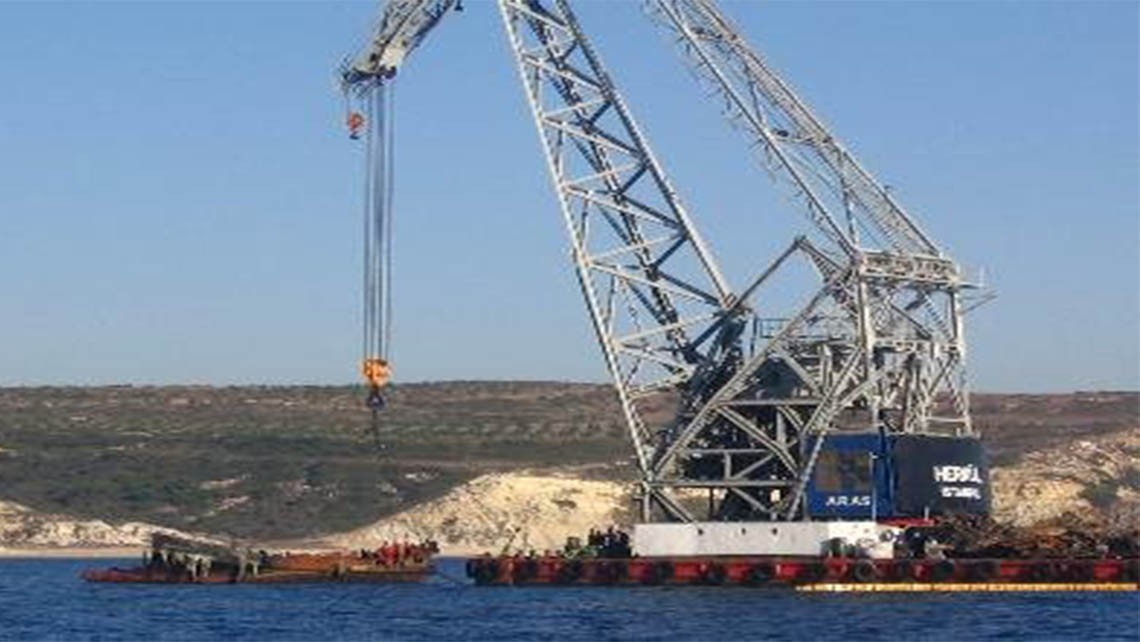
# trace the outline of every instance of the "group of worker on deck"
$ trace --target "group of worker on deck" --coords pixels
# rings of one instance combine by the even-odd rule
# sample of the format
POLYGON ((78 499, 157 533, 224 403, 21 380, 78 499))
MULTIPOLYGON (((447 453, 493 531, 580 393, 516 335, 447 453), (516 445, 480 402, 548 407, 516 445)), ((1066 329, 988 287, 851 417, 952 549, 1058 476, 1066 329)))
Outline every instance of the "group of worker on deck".
POLYGON ((404 566, 410 563, 419 565, 423 563, 440 550, 437 541, 427 539, 417 543, 411 543, 403 541, 390 542, 385 540, 380 547, 373 551, 361 548, 360 559, 374 560, 379 564, 390 567, 404 566))
MULTIPOLYGON (((580 537, 574 536, 568 537, 563 548, 557 551, 546 549, 540 556, 536 550, 531 549, 524 555, 521 550, 512 557, 519 559, 539 559, 556 558, 565 559, 596 558, 619 559, 632 557, 632 551, 630 537, 627 533, 612 526, 605 530, 597 529, 591 529, 587 535, 585 545, 580 537)), ((490 557, 490 553, 485 553, 484 557, 490 557)))
POLYGON ((605 532, 598 529, 591 529, 587 537, 587 547, 595 552, 595 557, 610 558, 627 558, 631 557, 632 552, 629 534, 611 526, 605 532))

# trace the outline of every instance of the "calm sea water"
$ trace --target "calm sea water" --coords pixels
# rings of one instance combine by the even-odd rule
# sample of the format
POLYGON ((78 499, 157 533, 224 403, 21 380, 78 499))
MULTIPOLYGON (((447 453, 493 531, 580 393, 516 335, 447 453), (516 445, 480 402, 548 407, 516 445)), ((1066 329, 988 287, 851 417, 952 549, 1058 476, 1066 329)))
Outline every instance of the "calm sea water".
POLYGON ((0 640, 365 640, 369 639, 580 640, 628 639, 647 640, 741 640, 764 639, 797 640, 1136 640, 1140 639, 1140 594, 907 594, 813 595, 744 588, 554 588, 473 587, 463 577, 461 560, 442 560, 439 575, 419 584, 160 586, 86 584, 76 575, 86 567, 110 565, 113 561, 45 560, 0 560, 0 640))

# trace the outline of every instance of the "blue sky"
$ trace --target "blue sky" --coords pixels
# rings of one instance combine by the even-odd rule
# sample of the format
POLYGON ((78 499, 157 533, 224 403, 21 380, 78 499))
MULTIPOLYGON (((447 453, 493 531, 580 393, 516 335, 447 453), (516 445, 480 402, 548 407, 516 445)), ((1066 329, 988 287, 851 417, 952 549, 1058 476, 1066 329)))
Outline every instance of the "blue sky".
MULTIPOLYGON (((7 2, 0 7, 0 385, 132 383, 341 383, 355 380, 359 351, 360 155, 345 135, 332 69, 363 39, 377 9, 373 2, 7 2)), ((1053 391, 1140 387, 1140 243, 1137 4, 1082 2, 728 2, 726 8, 770 61, 951 254, 970 268, 982 267, 1001 297, 969 318, 970 368, 976 390, 1053 391)), ((606 380, 569 264, 566 239, 494 5, 468 0, 468 11, 448 17, 402 72, 398 88, 395 354, 397 380, 488 379, 606 380)), ((755 215, 772 188, 681 66, 676 54, 634 2, 578 2, 581 18, 733 284, 741 285, 803 224, 795 210, 755 215)))

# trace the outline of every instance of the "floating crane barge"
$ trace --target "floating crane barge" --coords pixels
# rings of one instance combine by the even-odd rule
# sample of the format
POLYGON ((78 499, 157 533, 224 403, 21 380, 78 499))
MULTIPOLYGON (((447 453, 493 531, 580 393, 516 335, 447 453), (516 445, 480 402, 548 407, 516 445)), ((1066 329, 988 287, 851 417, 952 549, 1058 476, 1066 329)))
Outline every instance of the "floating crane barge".
MULTIPOLYGON (((638 468, 637 493, 640 518, 624 554, 477 557, 467 561, 467 573, 479 585, 538 584, 680 584, 931 589, 1136 588, 1138 559, 1131 553, 1040 559, 959 555, 932 536, 946 519, 988 514, 990 499, 986 458, 971 418, 965 372, 965 314, 993 297, 958 265, 821 121, 712 0, 645 0, 646 13, 666 34, 757 161, 809 223, 778 257, 758 262, 756 274, 734 289, 698 229, 568 0, 498 0, 497 4, 565 223, 578 282, 632 442, 638 468), (797 307, 776 310, 772 284, 798 261, 819 279, 797 307), (673 419, 652 427, 644 419, 664 392, 677 401, 673 419)), ((348 113, 352 138, 368 127, 366 220, 371 231, 390 228, 392 143, 390 87, 409 56, 452 10, 462 9, 459 0, 387 0, 367 45, 340 69, 345 96, 370 116, 348 113)), ((385 251, 367 258, 373 316, 386 318, 390 234, 370 242, 385 251)))
MULTIPOLYGON (((809 587, 981 590, 1136 587, 1138 561, 1132 552, 1029 559, 946 550, 934 535, 947 519, 988 514, 990 498, 986 458, 971 418, 965 372, 965 316, 992 296, 957 263, 835 136, 712 0, 645 0, 646 14, 661 27, 762 168, 806 219, 806 230, 737 287, 731 286, 568 0, 498 0, 497 4, 568 234, 574 270, 637 457, 639 520, 625 555, 485 556, 468 560, 467 571, 477 584, 738 584, 809 587), (799 304, 780 309, 777 282, 797 261, 818 279, 799 304), (673 419, 653 427, 644 421, 664 392, 677 402, 673 419)), ((366 151, 365 368, 376 435, 389 366, 393 122, 392 85, 409 56, 452 10, 462 10, 460 0, 386 0, 366 46, 340 68, 351 138, 363 138, 366 151)))

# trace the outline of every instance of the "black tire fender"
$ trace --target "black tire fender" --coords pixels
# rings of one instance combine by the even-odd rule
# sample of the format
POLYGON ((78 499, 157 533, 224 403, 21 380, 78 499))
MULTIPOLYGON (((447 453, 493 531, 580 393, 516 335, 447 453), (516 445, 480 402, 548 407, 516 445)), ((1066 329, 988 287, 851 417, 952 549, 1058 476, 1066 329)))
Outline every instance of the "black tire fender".
POLYGON ((1140 581, 1140 560, 1126 560, 1119 566, 1119 579, 1125 582, 1135 582, 1140 581))
POLYGON ((594 568, 594 576, 597 581, 603 583, 614 583, 618 578, 619 569, 617 567, 615 562, 604 561, 596 564, 594 568))
POLYGON ((558 570, 556 574, 556 582, 564 584, 571 583, 579 579, 582 573, 582 561, 576 559, 565 562, 558 570))
POLYGON ((476 563, 475 578, 477 584, 488 584, 494 581, 497 577, 499 573, 499 562, 495 560, 484 560, 476 563))
POLYGON ((1028 573, 1029 579, 1036 582, 1046 582, 1055 579, 1056 573, 1052 564, 1044 562, 1034 564, 1029 568, 1028 573))
POLYGON ((910 560, 899 560, 892 566, 891 573, 891 577, 895 580, 901 582, 911 581, 915 580, 916 565, 910 560))
POLYGON ((530 559, 520 561, 515 567, 513 573, 513 579, 516 581, 528 581, 534 579, 538 573, 538 564, 536 560, 530 559))
POLYGON ((1091 563, 1077 561, 1067 564, 1063 570, 1063 577, 1069 580, 1079 582, 1087 582, 1094 579, 1095 573, 1094 567, 1091 563))
POLYGON ((994 579, 998 574, 1000 570, 1000 563, 994 560, 985 560, 972 563, 967 567, 967 573, 970 579, 974 581, 984 582, 994 579))
POLYGON ((653 564, 647 568, 642 577, 643 582, 649 584, 661 584, 673 578, 674 574, 674 568, 672 563, 667 561, 660 561, 653 564))
POLYGON ((747 577, 748 584, 757 585, 768 584, 775 576, 775 566, 769 563, 760 563, 752 566, 749 571, 747 577))
POLYGON ((701 575, 702 583, 710 585, 720 585, 724 583, 726 579, 726 573, 725 569, 722 565, 714 563, 710 563, 701 575))
POLYGON ((610 572, 615 581, 628 579, 629 575, 629 567, 627 561, 621 560, 623 561, 616 561, 610 562, 610 572))
POLYGON ((936 582, 942 582, 952 579, 956 571, 957 567, 955 563, 951 560, 943 560, 929 567, 929 577, 936 582))
POLYGON ((871 561, 863 560, 858 562, 851 568, 850 573, 851 577, 857 582, 862 583, 870 583, 876 581, 879 575, 877 568, 871 561))
POLYGON ((818 562, 803 565, 797 575, 807 581, 816 582, 823 580, 828 575, 828 569, 826 565, 818 562))

